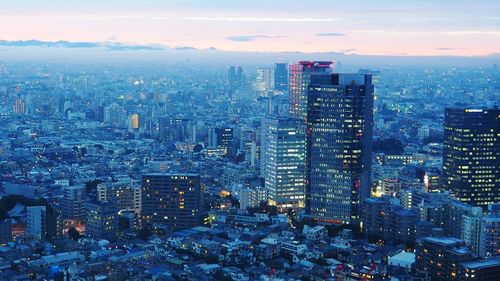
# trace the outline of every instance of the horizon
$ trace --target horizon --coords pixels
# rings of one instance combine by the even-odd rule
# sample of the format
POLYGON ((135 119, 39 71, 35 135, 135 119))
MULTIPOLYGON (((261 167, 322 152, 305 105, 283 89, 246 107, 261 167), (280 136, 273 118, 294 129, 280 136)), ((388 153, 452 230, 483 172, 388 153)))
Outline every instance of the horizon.
POLYGON ((72 42, 115 43, 130 46, 167 46, 174 49, 215 49, 227 52, 288 53, 300 52, 305 54, 326 53, 340 53, 348 55, 391 56, 411 57, 416 56, 435 56, 482 57, 498 54, 500 43, 500 3, 493 1, 431 1, 401 3, 391 0, 373 2, 364 0, 351 3, 321 0, 306 4, 301 1, 271 1, 235 2, 220 0, 207 2, 199 0, 143 1, 136 3, 132 1, 74 1, 67 2, 59 0, 43 3, 31 0, 2 3, 3 8, 0 12, 0 39, 8 42, 34 40, 49 42, 65 41, 72 42))

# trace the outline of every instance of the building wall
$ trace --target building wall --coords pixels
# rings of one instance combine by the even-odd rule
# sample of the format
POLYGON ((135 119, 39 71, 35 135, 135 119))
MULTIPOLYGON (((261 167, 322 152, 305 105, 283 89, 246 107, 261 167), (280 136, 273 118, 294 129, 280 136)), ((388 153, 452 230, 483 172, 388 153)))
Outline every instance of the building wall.
POLYGON ((142 176, 142 220, 145 225, 160 224, 164 224, 173 229, 187 228, 196 226, 201 223, 201 197, 200 176, 196 174, 174 173, 153 173, 142 176))

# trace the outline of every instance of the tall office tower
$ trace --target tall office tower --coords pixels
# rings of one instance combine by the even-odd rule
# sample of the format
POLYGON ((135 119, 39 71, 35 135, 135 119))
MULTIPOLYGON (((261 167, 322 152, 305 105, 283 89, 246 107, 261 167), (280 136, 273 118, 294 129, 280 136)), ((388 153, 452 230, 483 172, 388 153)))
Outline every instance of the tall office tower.
POLYGON ((135 214, 139 215, 141 210, 141 190, 140 186, 136 186, 131 181, 129 184, 116 182, 111 183, 102 183, 97 186, 97 198, 99 202, 108 201, 112 201, 116 203, 119 211, 134 211, 135 214))
POLYGON ((231 89, 234 89, 243 86, 245 81, 245 77, 243 72, 243 68, 241 66, 235 67, 236 66, 231 66, 228 71, 228 82, 231 89))
POLYGON ((260 92, 260 96, 267 96, 270 89, 274 88, 274 76, 273 69, 271 68, 257 68, 256 72, 256 76, 254 86, 256 91, 260 92))
POLYGON ((63 215, 63 219, 72 219, 82 221, 86 219, 86 203, 87 199, 85 186, 69 186, 63 188, 63 197, 61 203, 63 215))
POLYGON ((277 117, 265 117, 262 122, 262 160, 261 169, 262 175, 265 181, 265 187, 268 191, 271 205, 275 205, 281 208, 303 208, 305 203, 306 167, 306 127, 303 121, 295 118, 277 117))
POLYGON ((298 63, 289 65, 289 90, 290 94, 289 101, 289 116, 305 120, 307 116, 307 88, 310 83, 310 78, 312 74, 328 74, 332 72, 332 68, 329 66, 333 63, 329 61, 299 61, 298 63))
POLYGON ((308 91, 307 124, 307 169, 306 212, 311 218, 329 223, 356 223, 359 219, 359 210, 360 202, 365 198, 369 197, 371 181, 371 160, 373 125, 373 111, 374 87, 371 82, 371 75, 357 74, 331 74, 327 75, 312 75, 308 91))
POLYGON ((109 201, 103 201, 99 202, 87 202, 87 211, 86 234, 90 236, 95 238, 112 239, 116 238, 118 227, 118 207, 115 202, 109 201))
POLYGON ((233 66, 231 66, 228 70, 228 82, 230 87, 234 87, 236 83, 236 68, 233 66))
POLYGON ((287 63, 276 63, 274 67, 274 86, 275 90, 282 91, 287 91, 288 89, 288 67, 287 63))
POLYGON ((471 205, 482 207, 485 211, 488 204, 500 202, 500 147, 499 143, 500 139, 500 109, 457 109, 447 108, 445 112, 443 166, 443 181, 445 189, 451 191, 457 199, 471 205))
POLYGON ((199 225, 201 221, 201 197, 200 176, 196 174, 178 173, 149 173, 142 176, 142 220, 145 225, 160 224, 165 225, 172 229, 178 229, 194 227, 199 225))
POLYGON ((101 105, 97 107, 97 120, 100 122, 104 122, 104 118, 105 106, 103 105, 101 105))
POLYGON ((24 114, 26 113, 25 102, 26 101, 22 98, 16 98, 15 101, 13 109, 13 112, 16 114, 20 114, 18 115, 24 114))
POLYGON ((27 212, 27 234, 31 235, 37 239, 45 239, 46 235, 46 206, 31 206, 26 208, 27 212))

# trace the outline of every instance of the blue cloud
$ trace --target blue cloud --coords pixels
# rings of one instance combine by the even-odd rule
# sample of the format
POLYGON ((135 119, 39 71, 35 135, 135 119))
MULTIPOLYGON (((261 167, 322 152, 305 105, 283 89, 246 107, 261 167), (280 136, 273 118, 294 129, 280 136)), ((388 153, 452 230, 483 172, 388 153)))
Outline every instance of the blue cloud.
POLYGON ((243 42, 254 41, 260 39, 268 39, 279 38, 283 38, 286 36, 277 36, 259 35, 236 35, 234 36, 230 36, 226 37, 227 40, 232 41, 239 42, 243 42))
POLYGON ((105 48, 112 51, 139 50, 161 50, 165 49, 164 47, 143 45, 128 45, 120 43, 106 42, 81 42, 57 41, 26 40, 12 41, 0 40, 0 46, 11 47, 42 47, 53 48, 51 47, 60 48, 105 48))
POLYGON ((347 34, 343 33, 329 32, 331 33, 317 33, 316 36, 323 37, 332 37, 343 36, 347 36, 347 34))
POLYGON ((446 47, 440 47, 442 48, 437 48, 436 50, 441 51, 445 51, 460 50, 464 50, 464 48, 460 48, 446 47))

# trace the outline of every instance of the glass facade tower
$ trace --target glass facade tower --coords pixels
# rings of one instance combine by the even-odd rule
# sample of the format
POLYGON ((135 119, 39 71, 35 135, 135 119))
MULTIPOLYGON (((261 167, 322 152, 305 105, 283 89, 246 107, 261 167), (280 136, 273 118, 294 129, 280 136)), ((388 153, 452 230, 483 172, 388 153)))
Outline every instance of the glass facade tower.
POLYGON ((332 74, 328 75, 312 75, 308 89, 307 118, 307 177, 306 200, 306 215, 320 222, 346 224, 358 222, 360 201, 369 196, 371 182, 370 178, 373 125, 373 108, 374 88, 371 82, 371 75, 359 74, 332 74))

